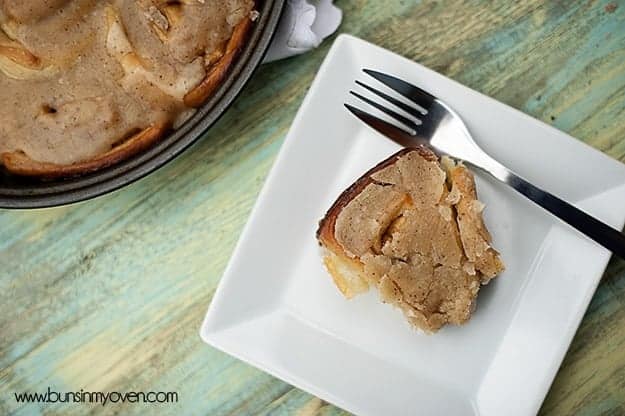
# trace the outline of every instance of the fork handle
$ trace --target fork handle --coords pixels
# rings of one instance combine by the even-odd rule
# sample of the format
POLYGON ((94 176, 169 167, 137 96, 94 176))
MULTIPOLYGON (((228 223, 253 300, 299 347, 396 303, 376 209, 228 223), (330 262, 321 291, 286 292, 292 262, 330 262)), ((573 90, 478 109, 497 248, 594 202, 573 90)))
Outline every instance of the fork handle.
POLYGON ((496 169, 488 169, 487 171, 496 178, 507 184, 523 195, 587 236, 623 259, 625 259, 625 235, 622 233, 572 205, 550 193, 541 189, 515 174, 503 166, 499 165, 496 169))

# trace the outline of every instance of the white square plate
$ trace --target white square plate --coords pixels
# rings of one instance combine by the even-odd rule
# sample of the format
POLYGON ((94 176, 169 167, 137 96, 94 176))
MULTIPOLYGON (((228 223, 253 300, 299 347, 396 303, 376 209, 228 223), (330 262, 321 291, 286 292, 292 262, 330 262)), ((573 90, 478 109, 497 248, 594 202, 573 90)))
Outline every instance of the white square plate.
POLYGON ((355 79, 367 79, 360 69, 370 68, 393 74, 422 87, 445 101, 462 116, 477 142, 491 155, 531 181, 572 202, 620 230, 625 220, 625 166, 563 133, 528 116, 400 56, 350 36, 342 35, 335 41, 299 111, 221 281, 200 332, 206 342, 292 384, 352 412, 363 415, 420 414, 468 415, 529 415, 537 412, 609 259, 609 253, 503 185, 477 173, 478 196, 487 204, 485 219, 508 270, 481 291, 476 312, 468 324, 461 327, 447 327, 432 336, 411 329, 399 310, 380 302, 374 291, 347 301, 340 294, 322 265, 315 237, 317 222, 340 193, 372 166, 399 149, 348 113, 342 106, 355 79))

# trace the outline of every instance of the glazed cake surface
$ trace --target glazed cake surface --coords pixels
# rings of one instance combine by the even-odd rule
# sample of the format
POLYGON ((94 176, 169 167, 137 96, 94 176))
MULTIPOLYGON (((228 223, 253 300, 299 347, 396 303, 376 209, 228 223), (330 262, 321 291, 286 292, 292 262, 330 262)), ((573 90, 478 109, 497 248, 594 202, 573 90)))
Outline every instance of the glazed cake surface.
POLYGON ((219 81, 217 72, 224 72, 231 63, 236 49, 243 40, 242 32, 254 17, 254 0, 228 0, 224 1, 190 0, 171 1, 159 0, 113 0, 107 1, 85 0, 1 0, 0 8, 0 149, 5 167, 28 164, 45 166, 70 165, 94 159, 142 133, 143 141, 160 136, 166 128, 175 127, 192 114, 192 109, 204 100, 219 81))
POLYGON ((341 195, 320 223, 318 238, 325 251, 324 262, 339 289, 348 298, 374 287, 378 290, 383 301, 399 307, 412 325, 429 332, 434 332, 446 324, 462 324, 470 318, 480 287, 505 269, 500 256, 491 246, 491 238, 482 219, 483 204, 478 201, 473 176, 464 166, 445 158, 440 164, 435 155, 426 148, 404 150, 392 156, 367 173, 341 195))

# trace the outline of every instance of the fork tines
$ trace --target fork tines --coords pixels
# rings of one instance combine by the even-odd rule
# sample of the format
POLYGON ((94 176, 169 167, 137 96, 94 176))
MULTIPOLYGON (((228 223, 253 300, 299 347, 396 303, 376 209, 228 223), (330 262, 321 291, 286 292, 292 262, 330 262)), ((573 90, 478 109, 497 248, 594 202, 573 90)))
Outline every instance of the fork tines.
POLYGON ((410 100, 425 110, 425 115, 435 101, 435 97, 424 90, 414 85, 393 76, 373 70, 367 69, 363 69, 364 72, 387 86, 410 100))
MULTIPOLYGON (((379 110, 413 130, 417 130, 417 125, 421 124, 420 120, 414 121, 402 115, 397 112, 374 101, 354 91, 350 91, 349 93, 375 108, 379 110)), ((360 85, 366 86, 367 89, 388 100, 393 104, 398 105, 393 101, 398 101, 393 98, 374 88, 370 87, 356 81, 360 85)), ((415 116, 416 109, 411 109, 411 112, 407 111, 402 107, 398 106, 410 114, 415 116)), ((410 106, 408 106, 402 103, 406 108, 410 106)))
POLYGON ((364 122, 380 132, 398 141, 398 137, 407 133, 414 136, 422 123, 421 119, 428 114, 428 110, 432 105, 435 99, 433 96, 417 87, 393 76, 369 69, 362 69, 365 73, 403 96, 417 106, 410 105, 390 95, 359 80, 355 80, 356 84, 386 101, 412 117, 412 119, 355 91, 349 91, 353 96, 390 117, 397 125, 392 124, 349 104, 345 104, 346 108, 364 122))

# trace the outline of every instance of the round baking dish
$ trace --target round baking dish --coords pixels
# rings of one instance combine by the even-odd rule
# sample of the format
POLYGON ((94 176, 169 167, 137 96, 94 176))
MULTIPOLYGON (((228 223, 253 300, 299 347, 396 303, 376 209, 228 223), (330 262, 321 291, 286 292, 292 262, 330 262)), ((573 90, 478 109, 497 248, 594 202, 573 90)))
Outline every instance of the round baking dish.
POLYGON ((251 31, 248 41, 219 89, 198 109, 194 116, 178 129, 165 137, 146 151, 131 157, 117 164, 77 178, 51 181, 46 182, 0 173, 0 208, 38 208, 62 205, 85 200, 107 193, 131 183, 152 172, 177 156, 203 135, 227 109, 242 89, 262 60, 274 34, 283 8, 284 0, 263 0, 259 9, 260 14, 251 31))

